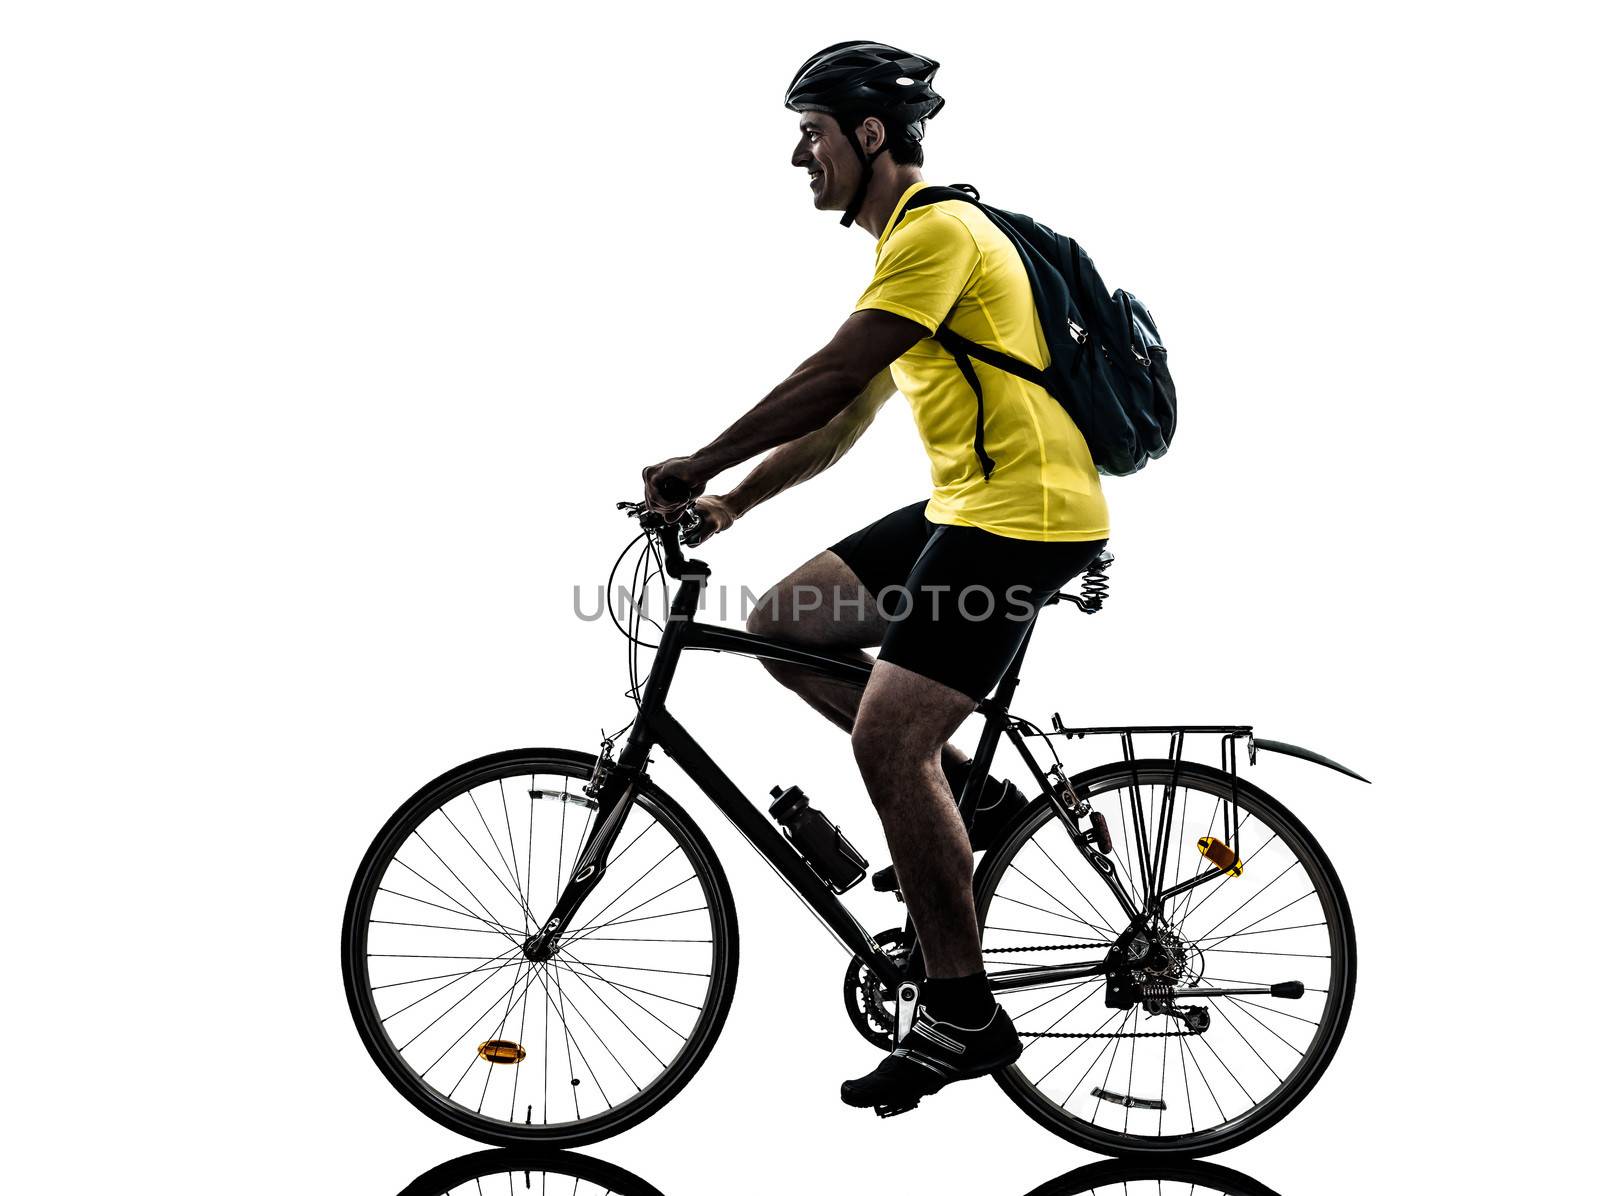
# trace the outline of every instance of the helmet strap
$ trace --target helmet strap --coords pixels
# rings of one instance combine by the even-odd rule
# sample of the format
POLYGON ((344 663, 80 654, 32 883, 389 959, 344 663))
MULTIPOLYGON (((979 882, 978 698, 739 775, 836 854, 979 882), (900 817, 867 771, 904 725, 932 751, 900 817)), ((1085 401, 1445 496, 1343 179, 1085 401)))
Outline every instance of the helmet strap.
POLYGON ((876 158, 887 149, 887 141, 870 155, 862 147, 857 136, 858 128, 849 131, 848 137, 861 165, 861 176, 852 198, 845 210, 840 222, 842 226, 848 227, 853 224, 865 199, 871 183, 873 164, 876 158))

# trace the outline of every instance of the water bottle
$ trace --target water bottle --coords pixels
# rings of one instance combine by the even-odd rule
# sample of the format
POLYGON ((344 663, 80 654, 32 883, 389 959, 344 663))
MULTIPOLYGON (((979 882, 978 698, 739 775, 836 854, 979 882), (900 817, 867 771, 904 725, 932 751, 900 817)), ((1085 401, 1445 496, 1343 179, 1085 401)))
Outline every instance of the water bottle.
POLYGON ((837 826, 822 812, 812 807, 806 795, 797 787, 782 788, 775 785, 771 791, 773 799, 769 812, 782 828, 786 836, 816 873, 837 893, 843 893, 861 881, 866 874, 867 861, 848 841, 837 826))

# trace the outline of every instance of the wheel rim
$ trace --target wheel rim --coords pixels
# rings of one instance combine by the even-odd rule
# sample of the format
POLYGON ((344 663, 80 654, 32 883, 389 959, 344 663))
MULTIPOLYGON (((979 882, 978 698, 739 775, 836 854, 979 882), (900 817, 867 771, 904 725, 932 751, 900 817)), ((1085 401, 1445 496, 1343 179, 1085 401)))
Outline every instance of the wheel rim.
MULTIPOLYGON (((1220 1149, 1262 1129, 1288 1110, 1325 1066, 1347 1017, 1354 954, 1342 894, 1325 859, 1296 821, 1252 786, 1239 785, 1240 833, 1246 859, 1242 876, 1211 881, 1171 902, 1171 935, 1157 983, 1234 987, 1300 979, 1307 989, 1299 1001, 1260 996, 1176 1000, 1177 1007, 1205 1007, 1212 1015, 1209 1029, 1182 1037, 1048 1038, 1040 1034, 1179 1033, 1190 1030, 1175 1017, 1107 1008, 1103 976, 1004 995, 1002 1001, 1026 1040, 1022 1058, 1001 1077, 1002 1087, 1052 1129, 1114 1151, 1220 1149)), ((1004 846, 982 896, 985 960, 993 976, 1023 966, 1098 955, 1128 923, 1118 903, 1072 845, 1048 804, 1042 804, 1004 846), (1055 945, 1058 951, 1005 952, 1000 948, 1055 945)), ((1200 837, 1219 835, 1227 777, 1207 770, 1184 770, 1175 791, 1164 886, 1213 868, 1194 847, 1200 837)), ((1122 770, 1106 768, 1080 788, 1108 820, 1116 871, 1138 903, 1145 886, 1134 843, 1133 794, 1153 827, 1165 780, 1133 787, 1122 770)))
POLYGON ((399 1086, 441 1119, 495 1137, 568 1137, 578 1128, 618 1122, 684 1070, 685 1057, 714 1013, 728 963, 698 851, 670 814, 643 791, 637 796, 612 851, 606 875, 573 917, 561 948, 549 962, 533 963, 521 949, 528 935, 546 919, 576 860, 595 811, 582 766, 523 762, 463 778, 391 830, 352 911, 353 999, 370 1047, 399 1086))

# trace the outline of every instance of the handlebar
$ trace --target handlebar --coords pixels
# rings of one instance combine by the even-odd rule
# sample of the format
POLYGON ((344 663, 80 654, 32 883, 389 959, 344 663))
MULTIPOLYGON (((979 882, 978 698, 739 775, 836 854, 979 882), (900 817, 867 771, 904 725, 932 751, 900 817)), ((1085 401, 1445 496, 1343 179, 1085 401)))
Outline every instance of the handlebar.
POLYGON ((655 539, 662 549, 666 571, 673 579, 680 579, 686 571, 701 574, 710 571, 703 562, 684 559, 681 546, 686 543, 692 547, 698 541, 691 538, 704 521, 691 504, 671 517, 647 507, 644 502, 624 502, 616 503, 618 508, 637 520, 641 528, 655 539))

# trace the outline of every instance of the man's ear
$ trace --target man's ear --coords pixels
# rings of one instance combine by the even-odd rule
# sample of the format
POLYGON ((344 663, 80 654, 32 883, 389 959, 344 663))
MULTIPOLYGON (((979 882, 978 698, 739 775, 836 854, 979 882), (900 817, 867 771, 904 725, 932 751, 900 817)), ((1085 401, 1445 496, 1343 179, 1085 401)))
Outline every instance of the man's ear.
POLYGON ((867 117, 858 128, 857 136, 863 150, 869 155, 883 146, 886 139, 886 130, 880 119, 876 117, 867 117))

